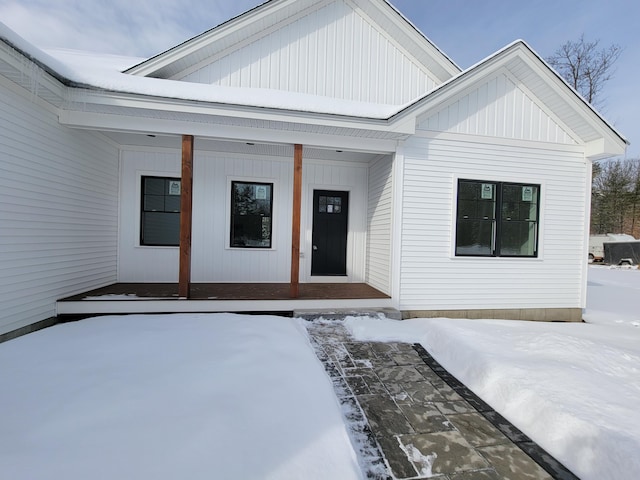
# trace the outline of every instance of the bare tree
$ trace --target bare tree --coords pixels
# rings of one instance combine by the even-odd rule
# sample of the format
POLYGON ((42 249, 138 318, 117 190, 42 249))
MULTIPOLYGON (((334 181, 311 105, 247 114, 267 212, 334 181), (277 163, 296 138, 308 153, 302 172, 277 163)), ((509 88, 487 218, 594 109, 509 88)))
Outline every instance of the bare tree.
POLYGON ((598 106, 601 99, 598 97, 604 85, 614 75, 613 66, 620 56, 623 50, 620 45, 614 44, 608 47, 599 47, 600 40, 586 41, 583 34, 578 41, 568 41, 563 45, 551 56, 546 59, 549 64, 577 91, 592 105, 598 106))
POLYGON ((640 211, 640 159, 617 159, 595 164, 592 191, 591 233, 597 234, 612 233, 625 233, 633 235, 638 238, 638 229, 640 225, 638 218, 640 211))
POLYGON ((631 160, 632 164, 631 179, 631 210, 628 222, 627 228, 630 234, 636 238, 640 239, 640 159, 631 160))

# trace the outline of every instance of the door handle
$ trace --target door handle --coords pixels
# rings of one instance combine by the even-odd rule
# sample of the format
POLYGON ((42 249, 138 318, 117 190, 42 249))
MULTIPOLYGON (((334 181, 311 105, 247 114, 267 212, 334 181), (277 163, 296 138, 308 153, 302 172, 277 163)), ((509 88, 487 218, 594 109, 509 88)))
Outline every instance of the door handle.
POLYGON ((312 248, 315 252, 316 251, 318 250, 318 247, 315 245, 313 245, 312 248))

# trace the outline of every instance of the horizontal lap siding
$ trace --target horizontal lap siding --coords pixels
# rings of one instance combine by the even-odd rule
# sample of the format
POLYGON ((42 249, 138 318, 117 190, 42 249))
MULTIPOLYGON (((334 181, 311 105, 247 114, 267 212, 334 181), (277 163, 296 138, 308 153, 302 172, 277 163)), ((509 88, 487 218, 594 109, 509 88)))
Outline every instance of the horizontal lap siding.
POLYGON ((116 281, 117 250, 118 149, 92 132, 68 130, 58 124, 56 115, 13 91, 0 87, 0 240, 0 305, 0 334, 56 315, 54 302, 59 298, 116 281))
POLYGON ((588 166, 577 149, 556 149, 546 144, 540 149, 521 146, 493 145, 481 142, 418 138, 414 137, 405 148, 401 276, 401 308, 406 310, 437 309, 560 308, 576 308, 581 306, 584 231, 588 166), (466 258, 453 256, 455 202, 454 195, 456 178, 541 183, 541 215, 538 259, 488 258, 466 258))
POLYGON ((435 87, 435 82, 432 77, 390 39, 377 29, 364 17, 343 2, 334 2, 303 17, 188 74, 177 75, 179 79, 186 81, 235 87, 265 88, 382 104, 403 104, 423 95, 435 87))
POLYGON ((392 218, 392 160, 388 157, 383 157, 372 163, 369 170, 369 185, 367 241, 366 280, 370 285, 385 293, 390 294, 391 244, 392 218))

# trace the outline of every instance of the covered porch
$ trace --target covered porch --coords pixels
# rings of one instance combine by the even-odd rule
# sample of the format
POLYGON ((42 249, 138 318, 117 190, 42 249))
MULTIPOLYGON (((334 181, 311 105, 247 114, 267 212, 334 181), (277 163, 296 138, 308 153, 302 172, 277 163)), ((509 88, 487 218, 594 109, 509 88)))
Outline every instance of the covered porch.
POLYGON ((324 117, 306 113, 286 113, 273 110, 247 111, 245 119, 230 105, 190 104, 187 112, 177 118, 162 101, 150 112, 133 101, 128 110, 95 92, 66 112, 59 121, 68 128, 90 130, 118 146, 118 195, 107 200, 117 207, 117 235, 108 237, 110 252, 105 257, 110 273, 86 288, 109 286, 56 301, 57 315, 180 312, 280 312, 300 309, 391 308, 394 282, 392 260, 394 195, 401 191, 397 186, 398 145, 416 128, 413 120, 389 132, 386 121, 345 116, 324 117), (260 232, 262 244, 256 245, 254 236, 239 245, 236 233, 242 208, 237 207, 238 185, 262 188, 259 199, 256 190, 250 200, 265 202, 260 232), (321 237, 329 229, 314 220, 322 213, 344 216, 342 231, 321 237), (316 268, 320 255, 330 251, 341 252, 339 271, 316 268), (161 193, 152 190, 145 182, 160 179, 166 184, 161 193), (151 240, 146 234, 157 229, 166 229, 151 240), (152 225, 145 220, 153 215, 159 220, 152 225), (233 126, 225 122, 229 115, 234 117, 233 126))
POLYGON ((369 309, 376 310, 392 308, 392 304, 389 296, 365 283, 310 283, 300 284, 297 298, 291 298, 289 283, 192 283, 189 299, 179 296, 179 283, 116 283, 111 285, 89 291, 62 299, 57 302, 57 316, 79 316, 101 314, 147 313, 230 312, 290 312, 309 309, 320 310, 369 309))

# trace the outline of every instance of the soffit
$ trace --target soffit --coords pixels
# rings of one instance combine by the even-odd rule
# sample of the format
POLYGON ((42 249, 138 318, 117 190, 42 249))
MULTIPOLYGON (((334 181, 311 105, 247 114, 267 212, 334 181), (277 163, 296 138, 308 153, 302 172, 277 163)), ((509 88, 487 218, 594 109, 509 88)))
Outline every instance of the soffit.
MULTIPOLYGON (((293 158, 294 154, 294 148, 292 144, 228 141, 201 137, 195 137, 195 152, 204 152, 226 153, 234 155, 249 156, 293 158)), ((119 132, 102 132, 120 146, 158 148, 181 149, 181 136, 175 135, 156 135, 152 136, 119 132)), ((324 148, 319 148, 303 146, 303 158, 307 160, 342 161, 367 163, 379 157, 379 153, 364 152, 349 150, 340 150, 324 148)))

